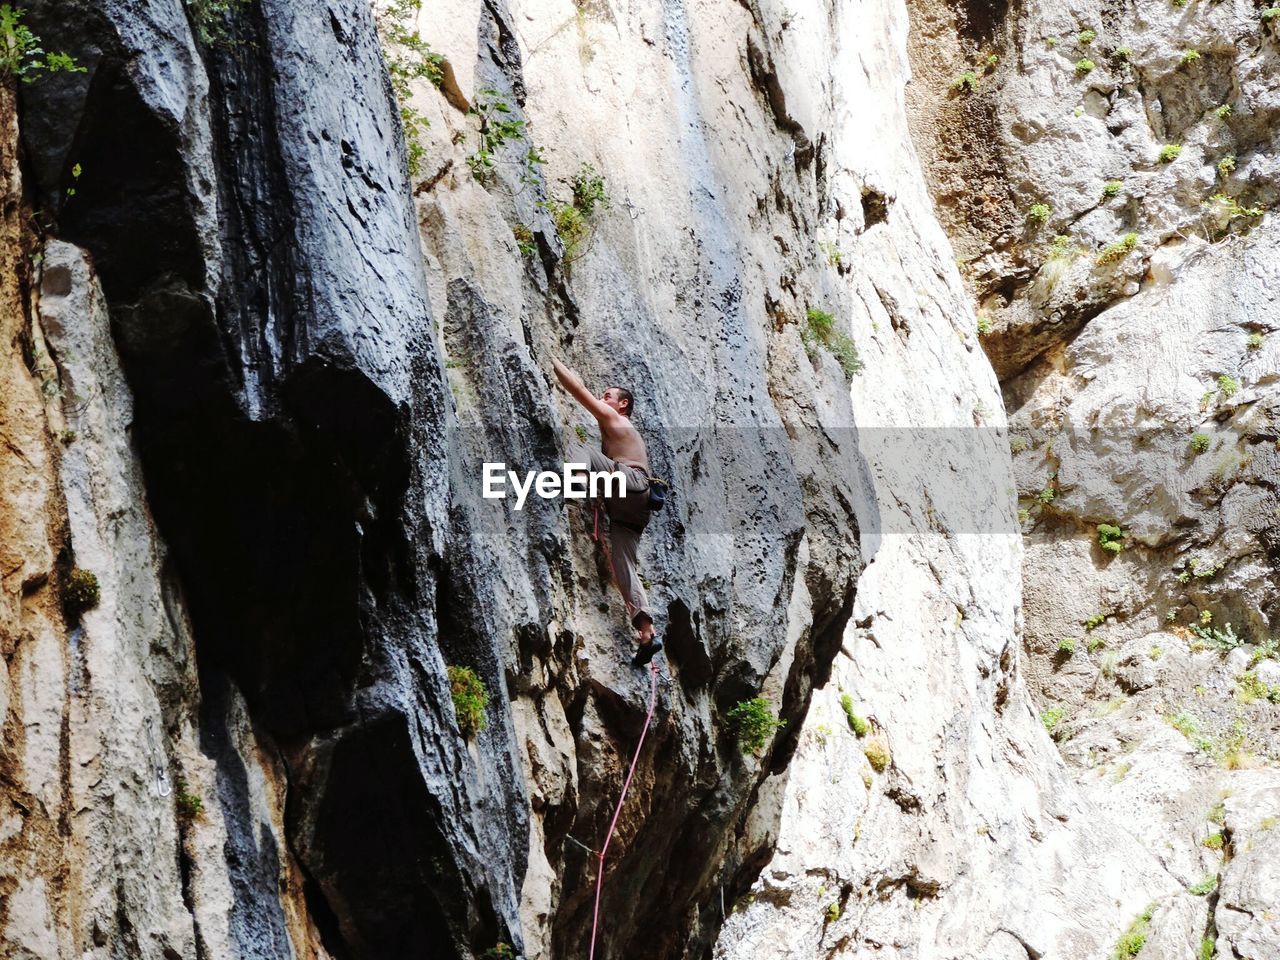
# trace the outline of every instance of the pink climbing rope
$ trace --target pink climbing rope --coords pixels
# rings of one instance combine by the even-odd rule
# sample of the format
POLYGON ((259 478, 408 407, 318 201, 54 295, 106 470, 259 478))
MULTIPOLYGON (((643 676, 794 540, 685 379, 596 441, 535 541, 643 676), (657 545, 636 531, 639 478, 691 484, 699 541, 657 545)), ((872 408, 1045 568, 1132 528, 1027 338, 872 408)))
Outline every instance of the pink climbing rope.
POLYGON ((602 849, 597 855, 599 864, 597 877, 589 960, 593 960, 599 923, 599 915, 605 865, 605 859, 609 845, 631 784, 646 735, 651 723, 655 708, 658 674, 658 666, 656 662, 650 662, 651 687, 646 717, 619 800, 608 829, 602 849))

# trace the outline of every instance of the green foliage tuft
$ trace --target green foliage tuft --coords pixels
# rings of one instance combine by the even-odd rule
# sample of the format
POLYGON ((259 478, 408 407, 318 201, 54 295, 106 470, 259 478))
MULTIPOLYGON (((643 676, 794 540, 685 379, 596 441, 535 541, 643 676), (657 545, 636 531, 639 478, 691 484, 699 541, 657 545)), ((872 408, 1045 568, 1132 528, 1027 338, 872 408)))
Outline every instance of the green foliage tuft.
POLYGON ((529 256, 536 252, 536 246, 533 233, 531 229, 527 224, 521 223, 517 223, 512 227, 513 236, 516 241, 519 252, 524 256, 529 256))
POLYGON ((1136 248, 1138 237, 1137 233, 1129 233, 1124 235, 1118 240, 1104 247, 1095 258, 1095 263, 1100 266, 1112 264, 1122 259, 1136 248))
POLYGON ((1057 645, 1057 651, 1061 654, 1068 658, 1075 654, 1076 646, 1076 640, 1073 638, 1062 638, 1057 645))
POLYGON ((1280 16, 1280 6, 1273 6, 1262 10, 1260 17, 1264 23, 1270 23, 1280 16))
POLYGON ((1236 159, 1234 155, 1227 155, 1220 160, 1217 165, 1219 176, 1223 179, 1227 179, 1236 168, 1236 159))
POLYGON ((490 696, 482 680, 470 667, 450 666, 448 670, 452 699, 459 728, 464 737, 470 739, 487 726, 486 710, 490 696))
POLYGON ((977 314, 977 331, 980 336, 990 333, 992 329, 992 322, 989 314, 983 312, 977 314))
POLYGON ((1218 883, 1218 877, 1214 874, 1207 874, 1201 881, 1189 887, 1188 892, 1195 896, 1205 896, 1217 889, 1218 883))
POLYGON ((950 90, 959 93, 969 93, 973 92, 977 89, 979 81, 978 74, 974 71, 965 71, 953 79, 950 84, 950 90))
POLYGON ((1113 198, 1119 194, 1123 186, 1122 182, 1117 180, 1107 181, 1103 187, 1103 198, 1113 198))
POLYGON ((1212 850, 1222 850, 1225 845, 1225 837, 1223 831, 1217 831, 1207 836, 1202 842, 1202 846, 1212 850))
POLYGON ((204 807, 202 798, 197 794, 191 792, 185 780, 180 777, 176 782, 175 801, 177 810, 180 819, 187 822, 196 819, 202 814, 204 807))
POLYGON ((1154 903, 1135 919, 1127 930, 1118 941, 1112 956, 1112 960, 1127 960, 1138 955, 1145 945, 1149 935, 1149 925, 1156 906, 1154 903))
POLYGON ((1258 350, 1262 348, 1263 344, 1263 333, 1255 331, 1250 334, 1246 341, 1246 347, 1250 350, 1258 350))
POLYGON ((827 350, 837 361, 846 377, 850 378, 861 373, 864 365, 860 358, 856 345, 849 336, 835 329, 834 315, 824 310, 810 306, 806 312, 806 325, 801 334, 806 350, 812 360, 816 360, 816 355, 819 348, 827 350))
POLYGON ((833 923, 837 921, 842 913, 838 902, 834 901, 828 904, 824 912, 824 918, 827 923, 833 923))
POLYGON ((1086 46, 1090 44, 1095 40, 1097 35, 1094 30, 1087 28, 1078 33, 1077 39, 1080 46, 1086 46))
POLYGON ((855 711, 852 697, 848 694, 841 694, 840 703, 850 728, 858 737, 865 737, 869 731, 870 726, 867 720, 855 711))
POLYGON ((1196 63, 1201 59, 1201 55, 1196 48, 1191 48, 1183 52, 1181 59, 1181 65, 1190 65, 1196 63))
POLYGON ((1051 214, 1051 207, 1047 204, 1040 202, 1032 205, 1029 209, 1027 217, 1028 221, 1037 224, 1042 224, 1047 221, 1051 214))
POLYGON ((1229 399, 1237 393, 1240 387, 1239 381, 1225 374, 1221 374, 1217 379, 1218 392, 1223 399, 1229 399))
POLYGON ((1113 554, 1117 554, 1123 550, 1123 542, 1124 534, 1121 528, 1111 524, 1103 523, 1097 525, 1096 529, 1098 542, 1102 549, 1113 554))
POLYGON ((1122 61, 1127 62, 1131 59, 1133 51, 1131 46, 1127 44, 1122 44, 1115 49, 1115 56, 1122 61))
POLYGON ((233 16, 248 6, 250 0, 185 0, 186 8, 195 28, 196 36, 204 46, 225 48, 233 45, 234 41, 229 23, 233 16))
POLYGON ((743 754, 750 754, 764 747, 773 733, 784 725, 774 714, 769 700, 764 696, 740 702, 727 712, 727 717, 736 732, 743 754))
POLYGON ((1170 163, 1177 159, 1182 151, 1182 145, 1178 144, 1167 144, 1161 148, 1158 154, 1158 162, 1165 164, 1170 163))
POLYGON ((73 57, 63 52, 46 52, 40 45, 42 40, 21 22, 25 13, 9 4, 0 5, 0 79, 16 79, 25 83, 33 82, 41 73, 70 72, 86 72, 87 68, 80 66, 73 57))
POLYGON ((1214 114, 1219 119, 1227 119, 1233 114, 1233 107, 1229 104, 1223 104, 1215 109, 1214 114))
POLYGON ((864 747, 864 754, 869 763, 876 773, 883 773, 890 764, 891 756, 887 743, 879 736, 870 738, 864 747))
POLYGON ((1081 59, 1076 62, 1075 67, 1076 73, 1082 76, 1086 75, 1094 70, 1096 66, 1093 60, 1086 57, 1081 59))
POLYGON ((1202 432, 1197 432, 1192 435, 1190 443, 1190 448, 1193 454, 1198 455, 1205 453, 1209 448, 1211 440, 1210 436, 1206 433, 1202 432))
POLYGON ((64 579, 62 585, 62 600, 65 613, 70 620, 76 621, 82 613, 97 606, 100 599, 100 586, 96 575, 89 571, 74 567, 64 579))
POLYGON ((1065 714, 1065 709, 1060 706, 1056 706, 1041 712, 1040 717, 1041 722, 1047 732, 1056 739, 1057 738, 1055 732, 1063 719, 1065 714))
MULTIPOLYGON (((417 177, 422 171, 422 162, 425 156, 424 136, 429 123, 425 115, 411 104, 416 84, 424 79, 438 88, 443 84, 443 56, 431 51, 429 46, 418 34, 417 26, 422 0, 392 0, 387 5, 376 10, 375 23, 405 136, 409 177, 417 177)), ((224 5, 247 2, 247 0, 218 0, 224 5)))

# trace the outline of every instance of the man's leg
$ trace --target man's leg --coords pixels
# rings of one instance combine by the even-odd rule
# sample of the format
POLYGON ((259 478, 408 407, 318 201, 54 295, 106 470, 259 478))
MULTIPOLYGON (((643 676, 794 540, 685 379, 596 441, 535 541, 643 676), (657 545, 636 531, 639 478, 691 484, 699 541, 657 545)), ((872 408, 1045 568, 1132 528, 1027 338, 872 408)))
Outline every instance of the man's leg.
POLYGON ((654 617, 648 603, 647 594, 637 568, 640 533, 615 521, 610 524, 610 551, 613 571, 624 600, 630 621, 637 630, 637 641, 650 657, 662 646, 654 641, 654 617))

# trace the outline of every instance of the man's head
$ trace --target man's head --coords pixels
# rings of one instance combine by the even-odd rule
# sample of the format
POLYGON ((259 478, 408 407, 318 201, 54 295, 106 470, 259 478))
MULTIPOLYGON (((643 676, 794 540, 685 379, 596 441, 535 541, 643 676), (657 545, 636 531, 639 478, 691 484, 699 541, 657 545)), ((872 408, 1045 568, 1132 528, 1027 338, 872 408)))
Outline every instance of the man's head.
POLYGON ((633 410, 633 395, 628 389, 619 387, 610 387, 604 391, 602 398, 603 402, 621 414, 630 417, 633 410))

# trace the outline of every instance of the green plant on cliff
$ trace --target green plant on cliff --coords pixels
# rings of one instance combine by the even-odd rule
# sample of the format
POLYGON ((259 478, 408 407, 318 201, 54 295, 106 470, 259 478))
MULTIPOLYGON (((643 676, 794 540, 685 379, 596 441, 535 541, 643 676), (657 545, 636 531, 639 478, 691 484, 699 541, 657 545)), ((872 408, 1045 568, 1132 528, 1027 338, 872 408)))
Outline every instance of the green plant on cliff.
POLYGON ((1164 164, 1171 163, 1179 157, 1182 151, 1182 145, 1178 144, 1167 144, 1161 148, 1158 154, 1158 162, 1164 164))
POLYGON ((1105 246, 1098 254, 1095 259, 1095 263, 1100 266, 1104 266, 1117 262, 1122 259, 1135 249, 1138 241, 1138 235, 1131 232, 1123 236, 1118 240, 1105 246))
POLYGON ((1112 960, 1127 960, 1138 955, 1145 945, 1149 935, 1149 925, 1157 904, 1151 903, 1143 913, 1136 917, 1124 934, 1120 938, 1112 954, 1112 960))
POLYGON ((25 13, 8 4, 0 5, 0 77, 9 80, 15 79, 25 83, 33 82, 41 73, 68 72, 86 72, 86 68, 79 65, 74 58, 64 52, 46 52, 41 46, 41 40, 21 21, 25 13))
POLYGON ((180 818, 184 821, 190 821, 199 817, 203 811, 204 807, 203 799, 197 794, 190 791, 184 778, 179 777, 176 784, 175 797, 176 807, 180 818))
POLYGON ((1236 159, 1234 155, 1226 155, 1217 163, 1217 169, 1219 176, 1223 179, 1227 179, 1236 168, 1236 159))
POLYGON ((1262 348, 1264 339, 1262 332, 1254 331, 1248 337, 1246 341, 1246 347, 1250 350, 1258 350, 1262 348))
POLYGON ((1183 53, 1180 61, 1182 65, 1193 65, 1201 59, 1201 55, 1198 50, 1194 48, 1190 48, 1183 53))
POLYGON ((1096 529, 1098 543, 1104 551, 1114 554, 1120 553, 1123 549, 1123 542, 1124 534, 1120 526, 1104 523, 1100 523, 1096 529))
POLYGON ((1214 115, 1219 119, 1224 120, 1230 117, 1233 113, 1233 109, 1231 105, 1225 102, 1214 110, 1214 115))
POLYGON ((950 84, 950 88, 953 92, 962 93, 971 93, 977 89, 979 81, 977 74, 973 71, 965 71, 953 79, 950 84))
POLYGON ((870 726, 867 720, 856 712, 852 698, 848 693, 840 695, 840 703, 850 728, 858 737, 865 737, 869 731, 870 726))
POLYGON ((1044 728, 1054 739, 1058 739, 1057 731, 1059 726, 1065 715, 1065 709, 1060 706, 1045 709, 1041 712, 1040 717, 1041 722, 1044 728))
POLYGON ((1209 448, 1211 442, 1211 438, 1207 433, 1201 432, 1197 432, 1192 435, 1190 442, 1190 449, 1194 455, 1199 455, 1205 453, 1209 448))
POLYGON ((851 378, 861 372, 863 367, 856 345, 848 335, 836 330, 834 317, 830 312, 814 307, 809 307, 806 312, 806 327, 801 331, 802 340, 811 359, 815 360, 818 348, 824 349, 834 357, 847 377, 851 378))
POLYGON ((516 960, 517 955, 513 947, 504 942, 499 942, 495 946, 488 949, 481 955, 481 960, 516 960))
POLYGON ((1105 183, 1102 193, 1104 198, 1110 199, 1118 195, 1123 187, 1123 182, 1116 180, 1112 180, 1105 183))
POLYGON ((1034 204, 1029 208, 1027 218, 1031 223, 1038 224, 1042 224, 1047 221, 1051 214, 1051 207, 1043 202, 1039 202, 1034 204))
POLYGON ((74 568, 67 574, 62 583, 61 591, 64 610, 67 616, 74 621, 84 612, 97 606, 100 599, 100 587, 96 575, 89 571, 79 568, 74 568))
POLYGON ((1265 23, 1271 23, 1280 17, 1280 6, 1273 6, 1263 10, 1260 15, 1261 20, 1265 23))
POLYGON ((504 93, 492 88, 483 88, 477 95, 467 114, 480 119, 479 148, 465 159, 476 181, 485 182, 495 170, 498 151, 508 143, 522 143, 525 148, 520 179, 524 183, 536 178, 537 168, 542 162, 541 156, 527 141, 524 121, 514 116, 512 106, 504 93))
POLYGON ((538 203, 550 214, 564 249, 563 261, 567 267, 580 258, 587 251, 593 231, 592 220, 598 210, 607 209, 611 203, 604 177, 590 164, 584 163, 568 182, 572 199, 566 202, 553 197, 538 203))
POLYGON ((767 698, 758 697, 752 699, 741 701, 728 711, 727 717, 736 734, 743 753, 750 754, 764 747, 773 733, 784 725, 773 713, 770 702, 767 698))
POLYGON ((1077 39, 1080 46, 1087 46, 1095 40, 1097 35, 1094 30, 1087 28, 1078 33, 1077 39))
POLYGON ((1076 73, 1082 76, 1086 75, 1094 70, 1096 66, 1093 60, 1086 57, 1078 60, 1075 65, 1076 73))
POLYGON ((420 175, 426 148, 423 141, 429 121, 412 103, 417 83, 424 79, 438 88, 444 81, 442 54, 434 53, 418 33, 417 26, 422 0, 393 0, 376 10, 375 21, 391 85, 397 104, 405 137, 410 177, 420 175))
POLYGON ((1229 399, 1237 393, 1240 387, 1239 381, 1228 375, 1224 374, 1217 377, 1218 392, 1222 399, 1229 399))
POLYGON ((891 756, 887 742, 882 737, 876 736, 868 740, 864 748, 864 755, 869 763, 876 773, 883 773, 888 767, 891 761, 891 756))
POLYGON ((233 45, 234 41, 229 24, 230 19, 249 4, 250 0, 185 0, 185 5, 192 22, 196 36, 203 45, 214 47, 227 47, 233 45))
POLYGON ((452 699, 459 728, 465 738, 470 738, 485 728, 487 722, 485 713, 490 697, 482 680, 470 667, 450 666, 448 670, 452 699))

